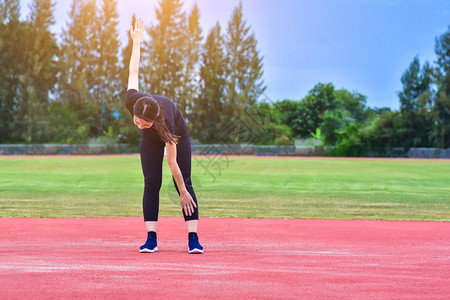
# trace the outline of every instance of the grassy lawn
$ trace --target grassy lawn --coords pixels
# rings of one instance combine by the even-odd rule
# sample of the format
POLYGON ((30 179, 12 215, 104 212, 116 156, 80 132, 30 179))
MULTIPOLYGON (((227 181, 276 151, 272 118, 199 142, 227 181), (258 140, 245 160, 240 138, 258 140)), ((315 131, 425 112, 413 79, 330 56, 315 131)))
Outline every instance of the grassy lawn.
MULTIPOLYGON (((230 157, 193 157, 193 183, 199 200, 201 217, 298 218, 413 220, 450 221, 450 161, 318 159, 301 159, 230 157)), ((143 177, 138 156, 109 157, 105 156, 86 157, 0 157, 0 217, 95 217, 118 216, 141 216, 141 205, 143 189, 143 177)), ((160 216, 181 216, 177 195, 173 187, 169 168, 165 162, 160 204, 160 216)))

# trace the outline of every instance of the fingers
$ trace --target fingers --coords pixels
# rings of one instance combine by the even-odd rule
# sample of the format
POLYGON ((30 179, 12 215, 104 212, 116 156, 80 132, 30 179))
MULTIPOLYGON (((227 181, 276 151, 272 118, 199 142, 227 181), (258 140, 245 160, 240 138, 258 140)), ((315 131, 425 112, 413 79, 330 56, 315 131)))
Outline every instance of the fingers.
POLYGON ((185 213, 187 216, 191 216, 194 212, 194 206, 193 208, 192 204, 189 204, 185 206, 184 205, 183 209, 185 213))
POLYGON ((192 215, 191 211, 189 207, 185 207, 184 211, 187 216, 191 216, 192 215))
POLYGON ((191 216, 194 213, 195 209, 197 206, 195 202, 192 197, 191 198, 189 194, 189 201, 188 199, 180 199, 181 203, 181 207, 183 211, 184 211, 187 216, 191 216), (186 201, 187 200, 187 203, 183 203, 186 201))
POLYGON ((182 207, 182 208, 186 216, 191 216, 193 214, 194 210, 192 206, 186 206, 182 207))
POLYGON ((134 28, 133 25, 130 25, 130 34, 135 34, 137 32, 143 32, 145 29, 144 21, 140 18, 139 18, 135 20, 134 28))
POLYGON ((136 21, 135 25, 135 29, 141 31, 145 30, 144 29, 144 21, 140 18, 139 17, 136 21))

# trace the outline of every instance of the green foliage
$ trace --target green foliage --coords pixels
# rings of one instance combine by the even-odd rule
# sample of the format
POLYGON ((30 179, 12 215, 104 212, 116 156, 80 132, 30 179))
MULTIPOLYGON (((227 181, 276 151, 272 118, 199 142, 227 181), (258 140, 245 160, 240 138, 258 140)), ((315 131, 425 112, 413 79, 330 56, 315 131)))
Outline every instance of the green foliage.
POLYGON ((96 121, 101 113, 101 108, 98 104, 92 92, 95 87, 97 82, 96 78, 95 65, 97 62, 96 51, 98 47, 98 39, 96 38, 97 24, 95 1, 73 0, 69 17, 69 21, 62 34, 61 54, 59 58, 60 64, 60 73, 58 83, 58 98, 67 108, 77 114, 77 118, 84 128, 86 126, 93 131, 86 131, 86 140, 90 134, 94 136, 98 134, 96 121))
POLYGON ((227 114, 225 110, 224 100, 225 86, 226 80, 224 66, 225 59, 224 46, 224 41, 221 33, 221 29, 218 22, 210 31, 203 46, 203 50, 201 54, 200 73, 200 92, 195 102, 191 114, 190 122, 191 128, 191 134, 201 142, 206 143, 217 142, 217 134, 225 127, 228 120, 227 114))
POLYGON ((343 129, 342 131, 338 132, 337 139, 336 150, 337 156, 346 157, 357 157, 366 155, 367 151, 366 146, 362 138, 361 131, 361 125, 353 123, 343 129))
POLYGON ((258 114, 256 104, 265 89, 262 78, 262 59, 259 53, 255 36, 250 33, 250 27, 246 23, 243 17, 242 2, 234 10, 228 25, 226 33, 222 37, 220 25, 217 23, 215 27, 211 29, 203 45, 203 50, 201 54, 200 71, 200 92, 193 102, 192 112, 188 116, 190 128, 193 136, 203 142, 212 143, 216 142, 223 143, 253 143, 258 141, 264 127, 253 114, 258 114))
POLYGON ((449 99, 450 91, 449 59, 450 55, 450 26, 446 33, 437 38, 435 49, 437 60, 434 67, 427 62, 421 67, 419 58, 415 57, 408 68, 403 74, 401 80, 403 88, 398 94, 400 102, 400 112, 382 112, 369 130, 367 145, 375 155, 386 155, 394 147, 402 147, 406 149, 413 147, 435 147, 446 148, 450 147, 450 103, 449 99))
POLYGON ((367 101, 366 96, 359 93, 355 91, 351 92, 345 89, 341 89, 339 90, 335 90, 335 96, 338 103, 337 107, 347 112, 345 117, 350 120, 358 124, 363 124, 370 119, 370 111, 366 104, 367 101))
MULTIPOLYGON (((339 155, 345 155, 346 151, 342 151, 342 149, 351 149, 346 146, 343 146, 347 140, 352 141, 356 141, 356 140, 361 128, 369 124, 371 115, 370 111, 366 106, 366 97, 358 92, 350 92, 344 89, 334 91, 334 93, 337 101, 336 108, 332 110, 327 110, 322 116, 322 121, 321 126, 323 133, 323 140, 326 145, 336 145, 339 155)), ((347 154, 351 156, 357 156, 353 150, 347 154)), ((363 155, 365 154, 359 151, 359 155, 363 155)))
POLYGON ((22 101, 27 110, 24 119, 26 129, 23 134, 24 140, 29 143, 33 142, 38 143, 51 139, 52 130, 51 125, 47 119, 47 114, 49 102, 49 95, 54 89, 57 79, 58 68, 57 59, 59 48, 56 42, 54 34, 50 31, 50 27, 55 23, 53 15, 54 3, 50 0, 34 0, 30 5, 31 12, 29 18, 27 32, 27 38, 28 43, 26 59, 27 70, 23 77, 26 87, 22 95, 22 101))
POLYGON ((334 110, 327 110, 322 114, 321 119, 320 127, 324 144, 329 145, 335 145, 338 139, 338 135, 340 130, 344 127, 345 129, 344 120, 344 115, 347 111, 336 109, 334 110))
POLYGON ((112 126, 109 126, 107 131, 103 131, 103 136, 104 136, 108 138, 115 138, 114 132, 112 126))
POLYGON ((321 129, 319 128, 317 128, 316 131, 316 133, 312 134, 312 137, 317 140, 322 140, 323 136, 322 135, 321 129))
POLYGON ((225 55, 226 92, 224 100, 226 109, 220 113, 225 114, 228 119, 228 123, 233 125, 237 132, 240 132, 239 136, 235 135, 224 137, 225 142, 238 143, 253 141, 252 131, 259 129, 260 124, 255 124, 255 120, 251 118, 249 110, 254 110, 257 101, 266 88, 262 79, 263 69, 262 59, 257 48, 257 42, 253 33, 250 33, 250 28, 244 19, 242 1, 239 6, 235 8, 229 21, 225 37, 225 55))
POLYGON ((27 113, 27 108, 23 101, 23 97, 26 87, 24 77, 27 72, 26 60, 27 56, 27 39, 22 38, 27 36, 27 24, 19 20, 20 5, 18 0, 2 1, 0 29, 0 114, 1 118, 0 135, 0 143, 8 142, 12 140, 23 141, 23 133, 25 130, 24 117, 27 113))
POLYGON ((284 124, 290 128, 293 136, 299 136, 300 127, 299 126, 299 120, 300 116, 299 112, 300 108, 300 101, 285 100, 277 102, 273 103, 273 109, 274 107, 273 113, 277 113, 278 118, 281 124, 284 124))
POLYGON ((19 10, 18 1, 10 1, 2 2, 2 11, 0 27, 0 83, 0 97, 1 101, 0 108, 1 121, 0 130, 0 142, 13 141, 28 142, 41 142, 51 138, 51 125, 47 119, 47 109, 49 102, 49 93, 53 90, 56 83, 56 75, 58 71, 56 60, 58 49, 54 36, 50 31, 49 27, 54 24, 53 11, 53 4, 51 0, 34 0, 30 5, 30 14, 27 20, 23 22, 18 20, 19 10))
POLYGON ((401 80, 404 89, 399 93, 401 117, 404 129, 402 139, 402 143, 405 148, 416 147, 426 147, 431 146, 430 134, 433 130, 434 125, 430 111, 432 106, 431 92, 432 74, 432 70, 427 62, 421 70, 419 58, 415 57, 407 70, 403 74, 401 80))
POLYGON ((311 90, 305 98, 300 101, 294 101, 286 100, 279 102, 273 105, 280 111, 280 120, 291 128, 294 135, 305 139, 310 137, 314 137, 322 141, 324 145, 336 146, 341 135, 351 129, 356 125, 361 126, 366 125, 373 116, 374 113, 369 110, 366 106, 366 97, 360 93, 354 92, 352 93, 344 89, 336 90, 331 83, 325 84, 319 83, 311 90))
POLYGON ((57 101, 55 101, 50 103, 48 110, 48 119, 50 124, 52 124, 52 129, 50 132, 52 133, 52 137, 51 141, 56 143, 81 144, 87 143, 88 139, 85 128, 80 120, 77 112, 66 108, 68 107, 64 103, 57 101))
POLYGON ((2 0, 4 1, 0 1, 0 21, 2 24, 11 22, 12 21, 18 20, 20 15, 20 1, 18 0, 2 0))
POLYGON ((184 35, 186 31, 186 14, 182 9, 183 3, 179 0, 161 0, 156 10, 156 23, 148 28, 148 32, 150 36, 150 40, 144 43, 144 51, 142 55, 143 60, 142 65, 141 72, 144 76, 144 83, 142 91, 148 91, 152 93, 167 96, 175 101, 184 115, 186 112, 186 103, 182 102, 180 90, 183 85, 183 66, 185 51, 186 39, 184 35))
POLYGON ((119 58, 118 60, 119 44, 117 27, 118 25, 117 0, 103 0, 101 7, 97 14, 99 26, 97 34, 98 44, 96 51, 97 61, 95 71, 95 85, 93 91, 93 99, 101 112, 96 117, 96 121, 95 135, 97 136, 106 129, 113 128, 116 133, 120 128, 114 113, 119 111, 123 106, 123 102, 118 93, 122 88, 120 84, 119 72, 116 71, 119 69, 119 58))
POLYGON ((187 18, 187 23, 185 29, 186 32, 183 36, 184 41, 183 54, 182 84, 179 88, 180 92, 177 99, 177 105, 187 118, 190 119, 195 100, 199 97, 200 85, 198 77, 199 61, 201 53, 202 39, 202 31, 199 24, 200 15, 198 6, 195 4, 187 18))
POLYGON ((391 148, 397 147, 401 147, 402 143, 401 137, 404 129, 402 123, 400 112, 396 111, 390 111, 386 112, 383 112, 379 117, 372 125, 369 132, 368 137, 368 148, 372 150, 376 156, 384 156, 388 155, 391 148))
POLYGON ((338 106, 334 92, 334 86, 330 83, 326 84, 318 83, 313 89, 309 91, 308 95, 301 101, 296 120, 298 131, 294 133, 304 137, 308 137, 315 132, 316 128, 319 128, 323 120, 322 115, 328 110, 333 110, 338 106))
POLYGON ((439 147, 446 148, 450 148, 450 25, 446 32, 438 38, 436 38, 435 53, 436 51, 437 59, 435 70, 436 83, 438 87, 432 111, 433 119, 436 123, 436 128, 432 136, 434 143, 439 147))
POLYGON ((259 124, 256 132, 257 132, 258 137, 255 143, 267 145, 293 145, 292 136, 292 132, 289 126, 281 122, 281 118, 282 114, 276 106, 277 103, 272 104, 264 102, 260 102, 255 110, 255 114, 252 115, 256 119, 256 123, 259 124))
POLYGON ((387 108, 373 109, 366 107, 366 97, 360 93, 348 91, 344 89, 336 90, 332 84, 317 84, 303 100, 297 101, 285 100, 275 104, 281 113, 282 123, 288 125, 292 130, 294 136, 304 138, 314 135, 314 130, 321 129, 324 145, 336 146, 336 154, 342 156, 351 156, 366 155, 370 151, 372 155, 389 155, 392 148, 401 147, 407 149, 411 147, 450 147, 450 77, 449 72, 450 26, 449 31, 436 40, 437 65, 434 69, 426 62, 421 69, 419 59, 416 57, 401 78, 403 89, 399 94, 401 112, 392 112, 387 108))
MULTIPOLYGON (((394 113, 388 108, 370 108, 366 106, 366 97, 358 92, 335 88, 332 83, 318 83, 299 101, 287 100, 271 103, 260 101, 265 89, 263 77, 263 58, 257 46, 256 37, 244 18, 242 1, 234 10, 223 33, 218 22, 203 40, 199 23, 200 13, 197 4, 185 13, 182 0, 160 0, 156 9, 156 20, 148 29, 149 39, 144 42, 142 54, 141 83, 142 91, 167 96, 174 100, 186 119, 192 136, 203 143, 247 143, 291 145, 294 139, 307 139, 313 137, 324 145, 335 147, 337 155, 388 155, 393 148, 428 147, 450 148, 450 28, 436 39, 435 48, 437 58, 434 64, 426 62, 421 66, 418 56, 414 58, 401 77, 402 89, 399 93, 400 111, 394 113)), ((119 54, 117 0, 72 0, 68 21, 59 42, 49 27, 55 24, 53 14, 55 0, 31 0, 29 17, 24 21, 20 20, 20 0, 0 1, 0 143, 43 143, 47 142, 80 143, 103 136, 137 147, 140 135, 123 103, 128 79, 128 66, 131 54, 131 38, 119 54)))
POLYGON ((58 88, 59 100, 67 105, 67 109, 75 111, 78 116, 78 120, 83 123, 82 127, 88 129, 80 131, 86 134, 85 138, 98 136, 110 125, 115 123, 114 113, 122 105, 117 92, 119 88, 118 65, 118 59, 117 55, 119 46, 118 36, 116 28, 118 24, 117 1, 104 0, 99 10, 95 0, 84 1, 80 0, 73 0, 71 10, 69 15, 70 21, 63 32, 60 58, 61 66, 58 88))

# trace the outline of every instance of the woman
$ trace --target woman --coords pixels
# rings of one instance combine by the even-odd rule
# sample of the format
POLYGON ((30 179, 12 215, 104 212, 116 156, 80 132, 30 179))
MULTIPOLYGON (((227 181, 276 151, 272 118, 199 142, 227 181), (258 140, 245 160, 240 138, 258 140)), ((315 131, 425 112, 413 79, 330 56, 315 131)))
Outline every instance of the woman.
POLYGON ((191 151, 189 134, 187 126, 180 112, 171 100, 163 96, 151 95, 139 92, 139 80, 140 46, 145 29, 142 19, 137 19, 134 28, 130 27, 130 35, 133 41, 133 45, 129 69, 128 88, 125 101, 126 106, 133 116, 133 121, 141 130, 140 149, 141 161, 145 182, 143 201, 143 209, 145 225, 148 235, 146 243, 140 247, 140 252, 150 253, 157 251, 157 226, 159 206, 159 193, 162 182, 162 165, 165 146, 167 159, 180 200, 182 210, 186 223, 188 234, 188 253, 203 253, 203 248, 199 243, 197 234, 198 224, 198 210, 196 197, 191 182, 191 151))

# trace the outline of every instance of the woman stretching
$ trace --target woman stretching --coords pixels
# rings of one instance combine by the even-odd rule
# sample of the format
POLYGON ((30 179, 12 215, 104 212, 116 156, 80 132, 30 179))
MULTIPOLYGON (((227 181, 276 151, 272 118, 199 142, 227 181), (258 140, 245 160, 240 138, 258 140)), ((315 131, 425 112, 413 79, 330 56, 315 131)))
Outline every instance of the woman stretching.
POLYGON ((125 101, 126 106, 132 115, 134 123, 141 129, 140 148, 141 163, 145 181, 143 200, 143 210, 145 225, 148 235, 147 241, 140 248, 140 252, 157 252, 157 226, 159 207, 159 193, 162 182, 162 166, 164 154, 164 147, 166 147, 167 159, 177 191, 180 197, 181 208, 185 219, 188 233, 188 253, 203 253, 203 248, 199 243, 197 234, 198 224, 198 210, 196 197, 191 182, 191 149, 188 128, 179 110, 171 100, 162 96, 139 93, 139 79, 140 47, 145 29, 142 19, 137 19, 134 28, 131 26, 130 33, 133 43, 129 69, 128 88, 125 101))

